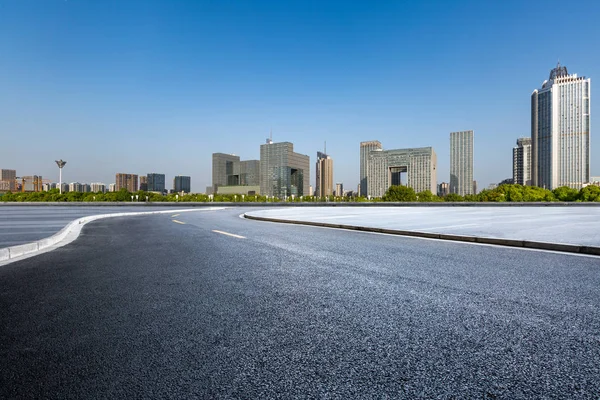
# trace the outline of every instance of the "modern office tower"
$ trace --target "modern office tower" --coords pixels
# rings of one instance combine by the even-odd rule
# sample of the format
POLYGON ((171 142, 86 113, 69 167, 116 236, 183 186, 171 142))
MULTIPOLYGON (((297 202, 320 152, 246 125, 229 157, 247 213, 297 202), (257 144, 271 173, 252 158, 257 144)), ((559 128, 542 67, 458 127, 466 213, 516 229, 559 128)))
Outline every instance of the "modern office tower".
POLYGON ((375 140, 376 141, 370 141, 360 142, 360 186, 359 195, 365 197, 367 196, 368 192, 368 184, 367 180, 368 172, 368 161, 370 152, 376 150, 382 150, 382 146, 380 142, 375 140))
POLYGON ((8 182, 8 186, 10 191, 15 191, 16 189, 16 170, 8 169, 0 169, 0 181, 7 182, 8 182))
POLYGON ((147 176, 142 176, 139 176, 139 190, 142 191, 148 191, 148 183, 147 176))
POLYGON ((136 192, 138 189, 138 175, 136 174, 116 173, 116 183, 115 190, 118 191, 122 189, 125 189, 130 192, 136 192))
POLYGON ((105 193, 106 191, 106 185, 103 183, 91 183, 90 188, 91 192, 95 193, 100 192, 105 193))
POLYGON ((552 190, 558 187, 565 186, 576 189, 583 188, 590 180, 590 115, 591 79, 583 77, 578 77, 577 74, 569 75, 566 67, 558 64, 556 68, 552 69, 548 80, 544 81, 541 88, 534 90, 531 96, 531 128, 532 150, 532 185, 552 190))
MULTIPOLYGON (((437 157, 432 147, 425 147, 423 148, 416 148, 389 150, 374 150, 369 152, 367 163, 367 174, 366 181, 368 185, 368 190, 367 195, 373 197, 382 197, 390 186, 395 185, 405 185, 414 189, 416 193, 427 190, 432 193, 436 192, 437 170, 437 157)), ((363 185, 361 182, 361 191, 363 185)))
POLYGON ((260 145, 260 188, 261 194, 281 198, 292 195, 301 196, 308 194, 310 183, 310 160, 309 156, 296 153, 293 150, 293 144, 289 142, 274 143, 268 139, 266 144, 260 145))
POLYGON ((147 182, 148 190, 146 190, 150 192, 154 192, 163 193, 165 190, 165 175, 157 173, 147 173, 147 182))
POLYGON ((461 196, 473 194, 473 156, 474 134, 472 130, 467 131, 454 132, 450 133, 450 193, 458 194, 461 196))
POLYGON ((517 141, 517 146, 513 148, 513 180, 515 184, 530 186, 532 184, 531 171, 532 142, 531 138, 519 138, 517 141))
POLYGON ((443 197, 449 194, 449 183, 443 182, 438 185, 437 196, 442 197, 443 197))
POLYGON ((260 160, 252 160, 240 161, 240 157, 234 155, 222 153, 213 153, 212 158, 212 173, 213 193, 232 193, 230 194, 238 193, 243 194, 245 193, 254 194, 259 191, 260 181, 260 160), (244 188, 239 187, 244 185, 244 188))
POLYGON ((343 183, 336 183, 335 197, 336 196, 340 197, 343 196, 343 183))
POLYGON ((190 193, 191 191, 191 177, 187 176, 175 176, 173 180, 173 188, 176 193, 182 192, 186 193, 190 193))
POLYGON ((333 162, 332 158, 328 155, 322 152, 317 152, 316 173, 316 180, 315 191, 317 197, 324 197, 333 195, 333 162))
POLYGON ((109 184, 109 192, 115 192, 116 190, 116 183, 113 183, 109 184))

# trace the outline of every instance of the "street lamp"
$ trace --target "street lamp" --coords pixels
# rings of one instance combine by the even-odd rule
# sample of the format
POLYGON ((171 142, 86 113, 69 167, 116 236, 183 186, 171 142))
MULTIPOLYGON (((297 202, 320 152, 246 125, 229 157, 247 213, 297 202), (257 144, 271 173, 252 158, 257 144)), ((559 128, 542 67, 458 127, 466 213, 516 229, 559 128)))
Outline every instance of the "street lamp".
POLYGON ((66 161, 64 161, 61 159, 62 160, 57 160, 55 161, 57 165, 59 168, 59 193, 62 194, 62 168, 66 165, 66 161))

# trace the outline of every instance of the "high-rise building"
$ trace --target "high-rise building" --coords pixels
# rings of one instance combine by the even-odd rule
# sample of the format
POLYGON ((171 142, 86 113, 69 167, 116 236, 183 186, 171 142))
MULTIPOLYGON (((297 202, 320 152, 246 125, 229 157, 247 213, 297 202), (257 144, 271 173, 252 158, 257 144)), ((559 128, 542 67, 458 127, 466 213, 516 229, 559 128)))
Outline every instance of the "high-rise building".
POLYGON ((191 191, 191 177, 187 176, 175 176, 173 180, 173 188, 175 192, 179 192, 190 193, 191 191))
POLYGON ((544 81, 541 88, 534 90, 531 96, 531 128, 532 150, 532 185, 552 190, 558 187, 565 186, 576 189, 583 188, 590 180, 590 115, 591 79, 583 77, 578 77, 577 74, 569 75, 566 67, 558 64, 556 68, 552 69, 548 80, 544 81))
POLYGON ((309 156, 293 152, 293 144, 289 142, 274 143, 268 139, 266 144, 260 145, 260 190, 261 194, 269 196, 275 196, 281 198, 292 195, 301 196, 308 194, 310 177, 310 160, 309 156))
POLYGON ((315 189, 317 197, 324 197, 333 195, 333 162, 332 158, 328 155, 322 152, 317 152, 316 173, 316 182, 315 189))
POLYGON ((150 192, 154 192, 163 193, 165 190, 165 175, 157 173, 147 173, 147 184, 148 190, 146 190, 150 192))
POLYGON ((517 146, 513 148, 513 180, 515 184, 530 186, 532 183, 531 172, 531 166, 532 142, 531 138, 519 138, 517 141, 517 146))
POLYGON ((148 191, 148 185, 147 176, 142 176, 139 176, 139 190, 142 191, 148 191))
POLYGON ((450 133, 450 193, 458 194, 461 196, 473 194, 473 158, 474 134, 472 130, 466 131, 454 132, 450 133))
POLYGON ((68 184, 64 182, 62 183, 60 183, 59 188, 61 192, 61 193, 65 193, 69 192, 69 184, 68 184))
POLYGON ((379 141, 375 140, 376 141, 369 141, 361 142, 360 145, 360 190, 359 192, 360 196, 366 197, 368 193, 368 184, 367 180, 368 172, 368 161, 370 152, 376 150, 382 150, 382 146, 379 141))
POLYGON ((84 190, 82 188, 83 184, 82 184, 78 182, 73 182, 69 184, 69 192, 84 192, 84 190))
POLYGON ((103 183, 91 183, 90 187, 90 191, 94 193, 100 192, 104 193, 106 190, 106 185, 103 183))
POLYGON ((130 192, 136 192, 138 189, 138 175, 136 174, 116 173, 116 183, 115 190, 118 191, 122 189, 125 189, 130 192))
POLYGON ((341 197, 342 195, 343 197, 343 183, 336 183, 335 196, 341 197))
POLYGON ((13 191, 17 190, 16 189, 16 170, 8 169, 0 169, 0 181, 7 182, 8 188, 8 190, 13 191))
POLYGON ((28 192, 42 192, 43 188, 43 180, 41 174, 40 176, 36 175, 32 175, 34 176, 25 176, 21 178, 21 182, 23 186, 24 183, 24 188, 22 188, 23 191, 28 192))
POLYGON ((113 183, 109 184, 109 192, 115 192, 116 190, 116 183, 113 183))
MULTIPOLYGON (((423 148, 416 148, 389 150, 383 150, 381 149, 370 151, 368 155, 368 161, 366 183, 368 187, 367 195, 373 197, 382 197, 390 186, 395 185, 404 185, 413 188, 415 192, 419 192, 428 190, 432 193, 436 192, 437 172, 437 157, 432 147, 425 147, 423 148)), ((363 183, 361 183, 361 192, 363 189, 363 183)))
POLYGON ((449 194, 449 185, 447 182, 443 182, 438 185, 437 196, 442 197, 443 197, 449 194))

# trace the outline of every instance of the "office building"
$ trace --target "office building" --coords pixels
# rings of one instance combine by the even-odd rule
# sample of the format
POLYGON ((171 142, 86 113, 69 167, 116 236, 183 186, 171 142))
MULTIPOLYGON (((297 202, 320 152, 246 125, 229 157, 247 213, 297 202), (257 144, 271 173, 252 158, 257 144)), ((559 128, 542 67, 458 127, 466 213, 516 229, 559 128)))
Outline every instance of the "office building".
POLYGON ((342 195, 343 197, 343 183, 336 183, 335 196, 341 197, 342 195))
POLYGON ((293 144, 289 142, 273 143, 269 138, 266 144, 260 145, 260 188, 261 194, 269 196, 275 196, 279 198, 283 198, 291 195, 300 196, 307 195, 309 190, 310 182, 310 160, 309 156, 293 152, 293 144))
POLYGON ((333 162, 332 158, 328 155, 322 152, 317 152, 316 173, 316 180, 315 191, 317 197, 324 197, 333 195, 333 162))
POLYGON ((165 175, 157 173, 147 173, 147 182, 148 192, 157 192, 161 194, 165 192, 165 175))
POLYGON ((369 156, 370 152, 376 150, 382 150, 382 146, 380 142, 375 140, 376 141, 366 141, 360 143, 360 182, 359 180, 360 187, 360 191, 359 189, 360 196, 366 197, 368 193, 368 184, 367 180, 368 174, 368 165, 369 156))
POLYGON ((533 185, 551 190, 563 186, 579 189, 585 186, 590 180, 590 117, 591 79, 583 77, 578 77, 577 74, 569 75, 566 67, 558 64, 556 68, 552 69, 548 80, 544 81, 541 88, 534 90, 531 96, 532 182, 533 185))
MULTIPOLYGON (((11 191, 15 191, 17 182, 16 181, 16 170, 8 169, 0 169, 0 181, 3 182, 7 182, 8 186, 8 190, 7 188, 6 191, 10 190, 11 191)), ((6 185, 2 186, 6 188, 6 185)))
POLYGON ((115 192, 116 190, 116 183, 113 183, 109 184, 109 192, 115 192))
POLYGON ((147 193, 148 189, 147 176, 143 176, 143 175, 139 177, 139 190, 142 191, 146 191, 147 193))
MULTIPOLYGON (((427 190, 432 193, 436 192, 437 170, 437 157, 432 147, 425 147, 423 148, 416 148, 388 150, 377 149, 369 152, 368 157, 367 176, 365 181, 368 186, 368 190, 367 195, 371 197, 382 197, 390 186, 395 185, 404 185, 413 188, 416 193, 427 190)), ((363 184, 361 181, 361 191, 363 184)))
POLYGON ((239 156, 222 153, 213 153, 212 158, 212 173, 213 193, 230 194, 258 194, 260 191, 260 160, 251 160, 241 161, 239 156))
POLYGON ((450 193, 449 188, 449 183, 445 182, 443 182, 438 185, 437 196, 442 197, 446 196, 450 193))
POLYGON ((467 131, 454 132, 450 133, 450 192, 462 196, 473 194, 473 158, 474 132, 471 130, 467 131))
POLYGON ((138 175, 136 174, 116 173, 116 179, 115 190, 118 191, 122 189, 125 189, 130 192, 136 192, 138 189, 138 175))
POLYGON ((532 142, 531 138, 519 138, 517 141, 517 146, 513 148, 513 180, 515 184, 531 186, 532 183, 531 172, 531 164, 532 142))
POLYGON ((106 189, 106 185, 103 183, 91 183, 90 187, 90 191, 94 193, 99 193, 97 192, 105 193, 106 189))
POLYGON ((191 191, 191 177, 187 176, 175 176, 173 180, 173 188, 176 193, 182 192, 186 193, 190 193, 191 191))

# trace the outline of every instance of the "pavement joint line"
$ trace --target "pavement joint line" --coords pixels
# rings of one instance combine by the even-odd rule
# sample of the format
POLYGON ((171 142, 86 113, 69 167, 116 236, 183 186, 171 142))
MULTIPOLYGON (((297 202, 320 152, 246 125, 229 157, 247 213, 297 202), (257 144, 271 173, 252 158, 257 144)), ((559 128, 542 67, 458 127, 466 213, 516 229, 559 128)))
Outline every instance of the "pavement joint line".
POLYGON ((560 243, 542 242, 526 240, 484 237, 453 234, 446 234, 418 231, 393 229, 329 223, 310 221, 289 220, 276 218, 260 217, 244 213, 245 218, 259 221, 310 226, 379 233, 402 236, 422 238, 483 244, 530 249, 552 251, 562 253, 574 253, 582 255, 600 256, 600 247, 583 245, 576 245, 560 243))
POLYGON ((187 223, 177 220, 173 219, 172 221, 175 223, 181 224, 185 224, 187 223))
POLYGON ((247 238, 243 236, 230 233, 218 230, 212 230, 212 232, 213 232, 229 236, 241 239, 245 239, 247 238))
MULTIPOLYGON (((171 214, 174 210, 162 210, 160 211, 131 212, 102 214, 87 216, 73 220, 58 232, 50 237, 29 243, 2 248, 0 248, 0 266, 2 266, 16 261, 34 256, 43 252, 50 251, 63 246, 72 242, 78 237, 81 231, 86 224, 100 219, 121 217, 166 214, 171 214)), ((227 207, 210 207, 206 208, 194 208, 177 210, 179 213, 197 211, 212 211, 225 209, 227 207)))

